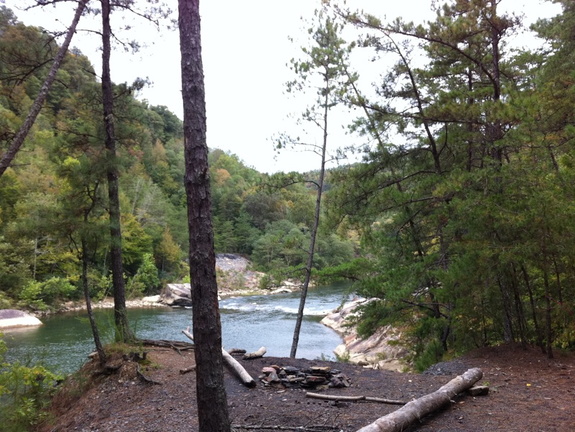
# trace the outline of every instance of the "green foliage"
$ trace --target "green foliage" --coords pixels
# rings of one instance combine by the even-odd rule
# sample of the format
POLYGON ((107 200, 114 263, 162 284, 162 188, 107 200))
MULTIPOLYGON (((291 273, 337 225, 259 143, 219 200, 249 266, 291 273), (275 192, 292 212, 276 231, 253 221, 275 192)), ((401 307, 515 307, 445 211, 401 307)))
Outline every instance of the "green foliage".
POLYGON ((282 220, 271 224, 266 228, 266 233, 256 241, 252 257, 255 263, 259 265, 263 269, 267 271, 277 268, 282 268, 298 266, 304 264, 307 256, 306 250, 306 246, 309 242, 305 227, 299 227, 295 224, 286 220, 282 220))
POLYGON ((374 271, 373 266, 371 261, 365 258, 356 258, 337 265, 328 267, 318 271, 317 276, 322 283, 330 283, 342 280, 353 281, 353 282, 365 279, 365 275, 370 272, 374 271))
POLYGON ((420 351, 418 351, 414 362, 414 369, 419 372, 425 371, 426 369, 442 360, 444 353, 444 349, 439 340, 433 339, 427 344, 422 347, 420 351))
POLYGON ((10 432, 22 432, 30 430, 37 424, 44 420, 46 415, 43 409, 47 407, 51 396, 55 390, 56 383, 61 380, 60 376, 54 374, 41 365, 26 366, 17 362, 9 364, 5 362, 6 344, 0 339, 0 421, 3 431, 10 432))
POLYGON ((141 264, 133 278, 129 279, 127 290, 127 297, 137 297, 145 294, 149 294, 158 292, 160 280, 158 274, 158 270, 154 262, 153 254, 148 253, 143 256, 141 264))
POLYGON ((57 306, 60 302, 78 297, 77 288, 66 279, 58 277, 54 277, 42 282, 31 282, 26 285, 20 294, 20 299, 23 304, 28 305, 39 310, 45 310, 51 307, 57 306))
POLYGON ((553 347, 572 345, 573 318, 567 319, 564 310, 572 309, 573 243, 575 228, 567 215, 573 214, 571 152, 573 99, 572 76, 575 63, 572 53, 573 8, 566 7, 563 15, 536 26, 554 49, 548 52, 514 52, 506 50, 505 40, 520 24, 514 17, 498 14, 496 3, 482 0, 475 2, 450 2, 437 10, 437 20, 417 27, 399 20, 388 24, 369 16, 355 15, 373 34, 363 42, 388 62, 393 55, 397 60, 372 100, 358 93, 348 101, 364 111, 352 128, 374 142, 362 163, 334 172, 330 194, 330 220, 341 221, 358 232, 369 266, 364 275, 344 266, 325 276, 359 274, 355 287, 365 296, 381 299, 367 306, 358 328, 367 335, 386 322, 410 327, 416 348, 415 366, 421 370, 440 359, 445 352, 463 350, 504 341, 518 341, 537 344, 551 354, 553 347), (425 55, 413 62, 417 44, 425 55))

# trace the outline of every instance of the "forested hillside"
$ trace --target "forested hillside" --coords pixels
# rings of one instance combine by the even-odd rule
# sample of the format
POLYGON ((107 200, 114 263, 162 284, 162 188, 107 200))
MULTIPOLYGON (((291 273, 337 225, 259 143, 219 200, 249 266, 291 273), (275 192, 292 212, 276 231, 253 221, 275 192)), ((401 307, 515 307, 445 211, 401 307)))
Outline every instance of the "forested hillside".
MULTIPOLYGON (((455 1, 438 8, 436 19, 420 26, 326 6, 321 25, 341 32, 336 40, 319 37, 314 41, 326 51, 352 29, 359 37, 349 45, 349 64, 336 64, 341 77, 329 107, 340 104, 351 108, 349 146, 362 149, 362 161, 327 171, 313 275, 352 280, 359 295, 377 299, 366 306, 358 328, 365 335, 388 323, 403 327, 416 352, 416 365, 422 368, 447 354, 510 340, 539 345, 550 357, 554 349, 575 347, 575 245, 574 56, 575 6, 569 0, 554 1, 564 6, 562 15, 535 24, 540 44, 527 48, 519 44, 524 29, 518 16, 501 14, 495 0, 455 1), (355 65, 354 51, 370 54, 369 68, 379 70, 382 76, 369 87, 361 79, 363 66, 355 65)), ((88 251, 90 289, 94 297, 110 294, 110 277, 102 104, 98 80, 88 59, 77 50, 69 53, 31 134, 9 170, 0 179, 0 306, 24 305, 38 309, 56 307, 60 301, 80 298, 81 251, 88 251)), ((186 202, 182 179, 184 167, 181 121, 164 106, 152 106, 136 98, 142 82, 114 85, 118 150, 121 163, 120 188, 126 286, 130 296, 157 292, 163 284, 186 278, 186 202)), ((274 278, 302 277, 313 225, 318 173, 265 175, 245 166, 236 156, 214 148, 209 155, 216 252, 242 253, 274 278)), ((0 8, 0 150, 4 151, 29 109, 57 47, 49 33, 17 22, 9 9, 0 8)), ((300 65, 300 73, 307 78, 308 69, 300 65)))
MULTIPOLYGON (((86 56, 75 49, 67 55, 35 126, 13 164, 0 179, 0 285, 1 307, 20 305, 37 309, 56 308, 65 300, 83 298, 80 283, 83 238, 89 258, 89 283, 92 296, 96 298, 111 294, 107 214, 106 167, 100 86, 97 76, 86 56)), ((165 283, 189 279, 186 261, 187 239, 186 199, 183 185, 184 159, 181 121, 164 106, 152 106, 135 98, 143 82, 114 85, 116 126, 120 164, 120 189, 123 250, 127 295, 132 297, 158 292, 165 283)), ((279 278, 300 277, 297 269, 306 259, 307 233, 312 222, 315 190, 305 182, 271 178, 246 166, 234 155, 213 148, 210 154, 210 167, 216 252, 242 254, 251 258, 259 269, 279 278)), ((0 125, 1 149, 6 148, 23 120, 46 74, 57 47, 51 35, 41 29, 20 24, 9 9, 2 7, 0 11, 0 125)), ((352 243, 334 234, 323 234, 319 247, 318 268, 341 263, 352 258, 354 250, 352 243)))

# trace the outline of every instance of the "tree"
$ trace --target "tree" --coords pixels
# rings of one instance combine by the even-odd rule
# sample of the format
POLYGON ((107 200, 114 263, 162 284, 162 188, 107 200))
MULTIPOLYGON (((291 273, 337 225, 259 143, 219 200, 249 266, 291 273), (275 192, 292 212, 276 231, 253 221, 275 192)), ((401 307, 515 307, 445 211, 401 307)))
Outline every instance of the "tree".
MULTIPOLYGON (((437 360, 445 350, 455 347, 464 349, 501 340, 526 342, 534 339, 530 323, 541 322, 537 300, 562 291, 551 283, 550 268, 563 268, 549 244, 551 230, 539 236, 540 245, 531 245, 524 233, 540 231, 525 228, 526 220, 551 222, 541 205, 552 207, 547 197, 537 197, 538 205, 528 204, 537 177, 551 179, 528 161, 543 161, 536 136, 525 130, 531 110, 533 64, 538 58, 525 52, 515 56, 506 48, 505 39, 520 25, 516 17, 498 14, 497 1, 480 0, 471 2, 453 1, 438 9, 437 20, 418 26, 398 20, 388 25, 371 16, 347 15, 350 20, 368 30, 361 43, 388 58, 391 53, 399 59, 370 98, 357 91, 351 101, 365 113, 353 126, 375 142, 364 161, 336 178, 339 186, 335 193, 340 216, 359 228, 374 260, 374 270, 361 282, 361 293, 381 299, 366 311, 364 322, 376 326, 395 321, 410 322, 420 361, 418 367, 437 360), (545 251, 545 268, 530 255, 529 250, 545 251), (526 312, 531 308, 533 320, 526 312)), ((534 324, 536 334, 542 326, 534 324)))
POLYGON ((81 16, 89 0, 80 0, 73 19, 72 23, 68 29, 64 42, 61 46, 55 58, 51 68, 24 122, 14 137, 7 151, 5 151, 0 159, 0 178, 2 176, 16 155, 33 125, 44 103, 67 51, 81 16))
POLYGON ((184 179, 187 197, 189 238, 189 255, 193 313, 193 334, 196 347, 195 351, 197 384, 196 391, 199 421, 199 431, 204 432, 223 432, 231 430, 224 382, 221 325, 218 302, 215 262, 214 239, 211 218, 211 200, 209 180, 208 151, 206 136, 205 96, 201 50, 199 0, 179 0, 179 17, 183 104, 184 112, 184 142, 186 165, 186 170, 184 179))
POLYGON ((102 12, 102 76, 101 81, 103 109, 103 119, 105 131, 105 142, 107 166, 108 194, 108 207, 109 214, 111 246, 110 250, 113 286, 114 290, 114 312, 116 340, 124 342, 134 341, 135 337, 130 328, 127 313, 123 262, 119 192, 119 172, 117 164, 116 141, 114 122, 114 97, 110 72, 111 38, 110 14, 111 9, 109 0, 101 0, 102 12))
MULTIPOLYGON (((325 8, 316 12, 317 26, 313 31, 313 42, 311 47, 302 49, 305 55, 305 59, 301 61, 292 60, 293 69, 299 78, 287 84, 290 91, 302 91, 308 86, 313 87, 317 86, 316 104, 307 109, 303 115, 304 120, 319 127, 322 134, 321 145, 313 146, 320 158, 319 179, 313 183, 316 188, 316 197, 313 224, 312 224, 304 278, 290 353, 290 358, 295 358, 303 319, 303 314, 314 261, 314 256, 316 249, 316 243, 320 221, 321 207, 327 158, 328 134, 328 122, 330 111, 340 100, 341 89, 350 84, 349 81, 356 79, 348 73, 347 60, 349 49, 345 45, 345 41, 338 36, 341 28, 328 14, 325 8), (316 83, 316 79, 321 82, 316 83)), ((297 141, 289 140, 292 145, 298 145, 297 141)), ((279 147, 283 147, 286 143, 281 143, 279 147)))

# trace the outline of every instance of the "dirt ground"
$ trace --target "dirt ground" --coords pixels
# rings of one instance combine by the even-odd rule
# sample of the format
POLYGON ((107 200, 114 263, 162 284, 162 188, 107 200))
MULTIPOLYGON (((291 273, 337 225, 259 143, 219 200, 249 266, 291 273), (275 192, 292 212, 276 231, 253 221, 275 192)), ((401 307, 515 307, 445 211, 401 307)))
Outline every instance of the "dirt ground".
MULTIPOLYGON (((408 401, 436 390, 451 379, 472 367, 480 367, 485 375, 478 383, 489 386, 490 391, 487 396, 460 395, 446 408, 421 420, 408 431, 445 432, 530 432, 575 431, 575 355, 557 355, 550 361, 536 348, 523 349, 517 346, 502 346, 478 350, 456 360, 436 365, 423 374, 409 374, 363 368, 355 365, 314 360, 263 357, 255 360, 239 360, 258 383, 254 389, 241 384, 232 372, 226 370, 226 386, 230 416, 234 431, 354 431, 399 408, 398 406, 373 402, 343 402, 306 398, 306 391, 312 391, 328 395, 373 396, 388 399, 408 401), (352 381, 350 387, 318 389, 286 388, 280 384, 265 386, 259 379, 263 366, 294 366, 301 369, 312 366, 326 366, 340 371, 352 381)), ((148 356, 152 363, 140 369, 144 376, 160 384, 147 383, 135 374, 136 363, 126 362, 116 373, 91 380, 87 378, 97 369, 95 364, 85 366, 85 377, 75 381, 85 387, 67 392, 54 399, 52 420, 38 428, 38 432, 112 432, 197 431, 195 392, 195 372, 181 374, 180 370, 194 366, 194 351, 177 352, 171 349, 150 348, 148 356)))

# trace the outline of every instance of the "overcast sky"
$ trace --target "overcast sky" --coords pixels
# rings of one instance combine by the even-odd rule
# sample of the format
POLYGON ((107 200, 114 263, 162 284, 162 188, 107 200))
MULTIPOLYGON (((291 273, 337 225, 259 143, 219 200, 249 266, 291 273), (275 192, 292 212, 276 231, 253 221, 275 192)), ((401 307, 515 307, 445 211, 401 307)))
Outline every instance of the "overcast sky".
MULTIPOLYGON (((208 146, 235 153, 245 164, 263 172, 288 171, 302 171, 319 168, 319 159, 311 153, 301 153, 285 150, 277 157, 273 150, 274 136, 286 130, 295 136, 300 135, 294 119, 288 116, 302 111, 306 104, 285 95, 285 82, 294 77, 288 66, 289 60, 299 54, 306 28, 301 18, 310 18, 320 2, 316 0, 204 0, 200 2, 202 21, 202 39, 208 123, 208 146), (300 44, 290 42, 289 37, 299 38, 300 44)), ((112 79, 116 82, 133 82, 136 77, 149 78, 153 84, 139 94, 139 98, 148 100, 151 105, 164 105, 181 118, 182 108, 181 99, 179 37, 177 31, 163 30, 159 32, 141 24, 134 27, 134 33, 148 45, 134 55, 117 50, 112 57, 112 79)), ((418 22, 433 18, 431 7, 432 0, 354 0, 347 3, 382 18, 400 17, 418 22)), ((43 27, 49 30, 65 30, 71 21, 74 10, 50 7, 26 12, 19 10, 28 0, 0 0, 15 13, 23 23, 43 27)), ((528 22, 557 13, 560 9, 542 0, 502 0, 501 6, 518 13, 525 13, 528 22)), ((71 43, 88 56, 98 72, 101 64, 98 38, 86 32, 79 32, 71 43)), ((342 124, 336 124, 331 132, 336 145, 350 144, 353 138, 342 136, 341 130, 342 124)), ((79 26, 82 30, 91 24, 85 20, 79 26)), ((520 42, 527 40, 524 34, 518 38, 520 42)), ((371 70, 372 75, 376 76, 378 71, 371 70)))

